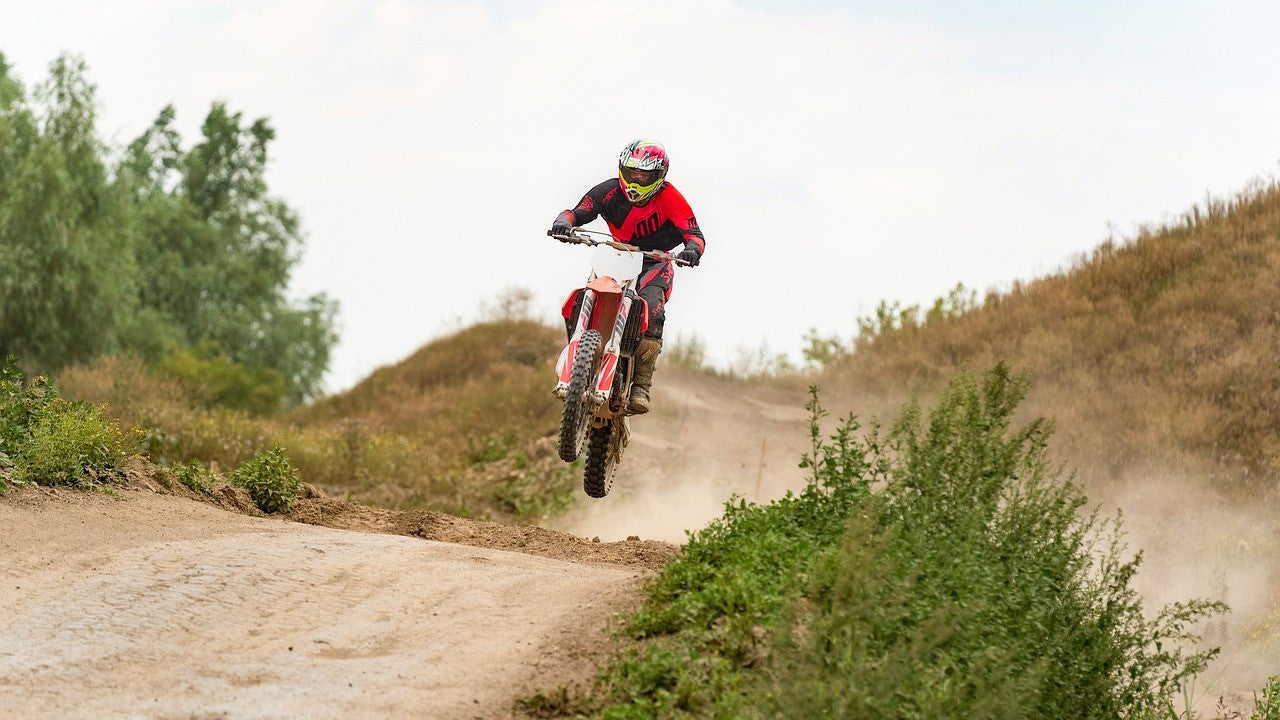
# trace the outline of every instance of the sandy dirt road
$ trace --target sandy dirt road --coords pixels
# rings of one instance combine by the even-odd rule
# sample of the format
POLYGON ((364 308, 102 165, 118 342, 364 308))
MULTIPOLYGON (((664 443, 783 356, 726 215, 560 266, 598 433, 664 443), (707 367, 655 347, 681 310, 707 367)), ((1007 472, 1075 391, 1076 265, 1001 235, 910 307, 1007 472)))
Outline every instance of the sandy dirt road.
POLYGON ((643 572, 636 568, 581 563, 392 535, 345 531, 234 514, 191 500, 127 490, 122 497, 24 490, 0 499, 0 718, 492 718, 509 716, 514 693, 553 678, 633 594, 643 572))

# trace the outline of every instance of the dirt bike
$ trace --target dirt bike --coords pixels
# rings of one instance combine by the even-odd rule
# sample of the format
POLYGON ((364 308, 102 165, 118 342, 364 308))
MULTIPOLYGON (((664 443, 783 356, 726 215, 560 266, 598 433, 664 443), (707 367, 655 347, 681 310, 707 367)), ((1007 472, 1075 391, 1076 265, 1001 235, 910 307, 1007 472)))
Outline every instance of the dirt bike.
POLYGON ((560 240, 594 247, 587 285, 572 292, 563 307, 562 316, 574 323, 568 342, 555 365, 558 379, 554 392, 564 403, 559 432, 559 457, 566 462, 575 462, 586 449, 583 489, 589 497, 602 498, 610 491, 618 463, 629 440, 628 407, 632 383, 634 354, 647 327, 647 305, 635 290, 644 258, 690 265, 666 252, 648 251, 616 241, 610 234, 574 228, 568 235, 551 235, 560 240), (606 236, 610 239, 593 239, 590 235, 606 236), (580 305, 575 319, 571 310, 580 305))

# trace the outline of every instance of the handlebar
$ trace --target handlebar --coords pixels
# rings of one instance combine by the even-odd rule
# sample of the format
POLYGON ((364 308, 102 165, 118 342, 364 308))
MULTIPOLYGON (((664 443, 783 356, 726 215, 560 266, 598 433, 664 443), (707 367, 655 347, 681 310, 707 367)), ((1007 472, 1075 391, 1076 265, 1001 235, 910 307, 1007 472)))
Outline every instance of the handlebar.
POLYGON ((557 235, 548 230, 547 235, 561 241, 576 244, 584 244, 589 246, 606 245, 614 249, 625 252, 638 252, 648 258, 659 261, 668 261, 680 266, 693 267, 691 263, 667 252, 659 251, 647 251, 635 246, 617 241, 611 234, 575 227, 568 235, 557 235), (598 240, 591 238, 589 234, 605 236, 609 240, 598 240))

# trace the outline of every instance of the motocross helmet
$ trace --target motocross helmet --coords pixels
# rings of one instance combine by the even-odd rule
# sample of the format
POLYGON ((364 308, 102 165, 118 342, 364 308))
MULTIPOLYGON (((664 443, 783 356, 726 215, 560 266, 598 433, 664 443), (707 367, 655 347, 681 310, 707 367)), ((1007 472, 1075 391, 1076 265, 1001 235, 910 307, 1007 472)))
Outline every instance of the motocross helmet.
POLYGON ((662 188, 669 165, 669 158, 663 145, 655 141, 647 139, 638 139, 626 146, 619 156, 619 185, 628 201, 634 204, 644 203, 662 188))

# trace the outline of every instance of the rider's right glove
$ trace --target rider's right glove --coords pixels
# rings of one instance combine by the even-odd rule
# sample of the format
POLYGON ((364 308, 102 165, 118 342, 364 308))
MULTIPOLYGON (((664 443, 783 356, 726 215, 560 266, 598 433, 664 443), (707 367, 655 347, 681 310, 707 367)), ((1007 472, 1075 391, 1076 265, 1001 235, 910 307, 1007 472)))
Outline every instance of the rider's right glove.
MULTIPOLYGON (((549 234, 553 236, 569 236, 573 229, 571 221, 561 216, 553 222, 549 234)), ((572 242, 561 237, 557 237, 562 242, 572 242)))

